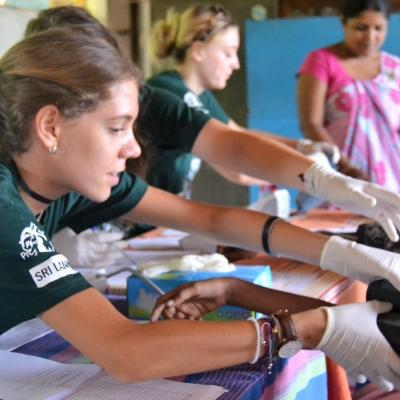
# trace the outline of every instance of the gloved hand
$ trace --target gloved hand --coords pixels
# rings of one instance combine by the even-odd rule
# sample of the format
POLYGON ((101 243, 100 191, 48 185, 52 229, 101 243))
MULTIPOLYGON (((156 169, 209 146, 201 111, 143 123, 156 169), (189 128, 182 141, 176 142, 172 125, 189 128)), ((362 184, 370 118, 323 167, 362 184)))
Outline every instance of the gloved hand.
POLYGON ((52 242, 57 251, 65 255, 68 259, 73 267, 90 268, 101 268, 109 266, 124 258, 123 249, 128 246, 127 242, 122 240, 123 233, 119 233, 87 230, 77 234, 69 228, 65 228, 52 237, 52 242))
POLYGON ((363 215, 376 220, 383 228, 392 241, 399 241, 399 235, 395 228, 400 229, 400 195, 385 189, 378 185, 349 177, 315 163, 304 172, 304 182, 307 192, 314 196, 323 198, 346 210, 350 211, 356 214, 363 215))
POLYGON ((368 283, 372 281, 384 278, 391 282, 400 291, 400 255, 396 253, 367 246, 336 236, 331 236, 322 250, 320 264, 322 269, 327 269, 336 273, 368 283))
POLYGON ((389 303, 380 302, 375 300, 369 302, 357 304, 349 304, 332 307, 324 308, 327 314, 327 323, 324 335, 316 348, 321 350, 336 362, 345 368, 351 376, 362 375, 389 392, 393 387, 400 388, 400 359, 383 336, 377 325, 377 318, 378 314, 390 311, 393 306, 389 303))
POLYGON ((297 140, 297 147, 296 145, 297 150, 303 154, 308 156, 314 153, 322 152, 327 158, 331 164, 336 165, 340 161, 341 155, 339 147, 332 143, 326 142, 314 141, 304 138, 297 140))

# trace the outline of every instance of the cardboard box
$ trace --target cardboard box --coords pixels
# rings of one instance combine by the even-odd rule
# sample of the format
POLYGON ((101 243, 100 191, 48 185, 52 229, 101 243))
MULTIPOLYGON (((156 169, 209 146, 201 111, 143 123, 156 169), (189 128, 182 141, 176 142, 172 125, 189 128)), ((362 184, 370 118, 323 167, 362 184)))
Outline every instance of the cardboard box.
MULTIPOLYGON (((234 277, 251 282, 266 287, 271 287, 271 271, 269 266, 244 266, 238 268, 234 271, 228 273, 214 272, 201 272, 173 271, 159 275, 156 279, 151 280, 163 290, 167 292, 185 283, 220 277, 234 277)), ((129 317, 135 319, 149 319, 153 307, 158 297, 158 293, 148 285, 136 277, 132 276, 128 280, 127 284, 128 304, 129 317)), ((204 319, 213 320, 221 320, 246 319, 253 316, 256 316, 254 312, 238 307, 225 306, 217 310, 206 315, 204 319)))

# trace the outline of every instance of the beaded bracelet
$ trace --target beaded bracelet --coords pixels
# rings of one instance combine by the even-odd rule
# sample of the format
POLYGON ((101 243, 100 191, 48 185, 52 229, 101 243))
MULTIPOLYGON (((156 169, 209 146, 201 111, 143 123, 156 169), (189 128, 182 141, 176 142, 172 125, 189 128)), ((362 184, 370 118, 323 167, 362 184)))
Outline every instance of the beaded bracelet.
POLYGON ((264 356, 267 366, 267 370, 268 374, 271 374, 274 361, 278 358, 277 353, 277 349, 278 343, 276 335, 274 332, 272 324, 270 318, 262 318, 258 321, 262 321, 261 328, 262 339, 262 343, 264 347, 264 356))
POLYGON ((269 243, 269 241, 270 237, 274 224, 280 220, 280 218, 276 216, 272 216, 265 222, 262 233, 262 245, 264 250, 267 254, 271 254, 269 243))
POLYGON ((251 321, 253 324, 255 328, 256 332, 256 350, 253 359, 250 361, 248 362, 251 364, 255 364, 258 360, 260 358, 261 352, 261 330, 260 326, 258 322, 255 318, 251 317, 252 318, 248 318, 248 321, 251 321))

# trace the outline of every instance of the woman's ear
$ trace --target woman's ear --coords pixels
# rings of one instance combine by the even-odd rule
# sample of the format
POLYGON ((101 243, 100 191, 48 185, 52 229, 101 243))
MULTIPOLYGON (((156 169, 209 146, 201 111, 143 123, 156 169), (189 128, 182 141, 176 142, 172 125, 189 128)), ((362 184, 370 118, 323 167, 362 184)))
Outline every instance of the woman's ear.
POLYGON ((191 46, 190 51, 193 61, 198 62, 202 62, 205 56, 204 47, 204 42, 200 41, 194 41, 191 46))
POLYGON ((34 119, 34 126, 36 134, 39 140, 48 150, 56 148, 60 139, 60 132, 59 125, 61 116, 59 111, 57 107, 53 105, 46 105, 39 110, 36 115, 34 119))

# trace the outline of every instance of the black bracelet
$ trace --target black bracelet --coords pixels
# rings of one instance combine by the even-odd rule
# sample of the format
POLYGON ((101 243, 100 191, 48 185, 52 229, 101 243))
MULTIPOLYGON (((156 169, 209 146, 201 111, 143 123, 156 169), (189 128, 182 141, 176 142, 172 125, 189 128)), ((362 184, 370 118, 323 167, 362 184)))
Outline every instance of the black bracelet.
POLYGON ((271 252, 269 244, 269 239, 272 229, 272 228, 276 221, 280 220, 280 218, 276 216, 272 216, 265 222, 262 233, 262 244, 263 248, 266 253, 271 254, 271 252))

